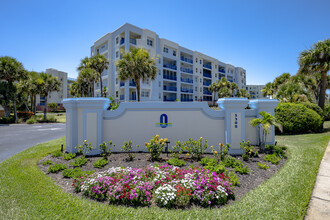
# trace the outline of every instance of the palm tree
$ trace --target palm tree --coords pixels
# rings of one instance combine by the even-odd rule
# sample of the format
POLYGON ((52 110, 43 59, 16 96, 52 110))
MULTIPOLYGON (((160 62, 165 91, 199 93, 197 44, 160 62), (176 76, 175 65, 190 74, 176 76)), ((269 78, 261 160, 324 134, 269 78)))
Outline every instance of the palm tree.
POLYGON ((215 96, 218 89, 217 83, 212 83, 208 88, 208 89, 213 95, 213 105, 215 105, 215 96))
POLYGON ((98 54, 91 58, 91 64, 92 62, 91 69, 95 70, 96 73, 98 77, 99 82, 100 80, 100 85, 101 97, 105 97, 106 94, 103 94, 103 89, 102 74, 104 70, 108 69, 109 63, 109 62, 105 56, 98 54))
POLYGON ((54 91, 59 91, 60 89, 61 82, 56 78, 58 77, 54 77, 45 73, 40 73, 40 78, 41 76, 42 81, 40 85, 40 91, 39 89, 40 94, 44 96, 45 98, 44 118, 45 121, 47 117, 47 113, 48 97, 49 93, 53 92, 54 91))
POLYGON ((299 73, 304 74, 313 74, 320 73, 321 75, 319 95, 318 105, 324 110, 325 99, 326 95, 327 81, 327 72, 330 71, 330 39, 326 39, 326 40, 315 43, 311 48, 312 49, 305 50, 300 53, 299 60, 300 70, 299 68, 299 73))
POLYGON ((231 83, 224 77, 220 79, 217 84, 218 92, 217 90, 218 94, 218 97, 221 98, 227 97, 231 97, 232 93, 231 88, 231 83))
MULTIPOLYGON (((7 56, 2 56, 4 57, 0 57, 0 80, 6 81, 8 84, 7 90, 8 89, 10 88, 12 93, 13 93, 13 100, 12 98, 14 110, 15 122, 17 122, 16 103, 16 88, 17 87, 13 86, 15 81, 18 81, 26 78, 26 71, 24 68, 23 64, 18 61, 14 58, 7 56)), ((3 99, 2 101, 5 112, 5 116, 9 117, 10 115, 10 99, 3 99)))
POLYGON ((81 96, 86 96, 93 97, 94 95, 94 81, 95 83, 98 79, 98 76, 96 71, 94 69, 90 68, 84 68, 86 69, 82 69, 79 73, 79 75, 77 79, 77 84, 78 82, 81 86, 82 91, 83 89, 81 96))
POLYGON ((123 58, 116 63, 118 69, 120 81, 121 80, 133 79, 136 83, 136 86, 138 101, 140 101, 140 79, 145 80, 148 78, 155 79, 157 73, 157 69, 155 65, 155 61, 154 58, 150 58, 148 51, 142 48, 131 48, 130 51, 123 54, 123 58))
POLYGON ((270 96, 272 99, 274 94, 273 83, 269 82, 269 84, 268 82, 262 90, 261 90, 263 97, 265 97, 270 96))
POLYGON ((266 138, 272 126, 276 126, 277 127, 282 131, 282 126, 278 123, 275 121, 275 117, 264 111, 258 113, 263 117, 261 118, 255 118, 250 121, 250 125, 254 126, 254 127, 258 128, 258 134, 260 134, 260 130, 262 129, 262 137, 259 136, 259 146, 260 146, 262 151, 264 151, 265 147, 266 138))
POLYGON ((250 94, 246 91, 248 90, 243 89, 239 89, 236 94, 236 97, 242 97, 249 98, 250 96, 250 94))

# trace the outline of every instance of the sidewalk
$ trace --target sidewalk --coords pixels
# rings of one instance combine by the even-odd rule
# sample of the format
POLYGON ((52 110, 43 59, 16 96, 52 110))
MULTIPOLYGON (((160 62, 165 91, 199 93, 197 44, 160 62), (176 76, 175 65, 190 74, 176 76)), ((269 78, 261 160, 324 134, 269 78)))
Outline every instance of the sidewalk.
POLYGON ((329 220, 330 218, 330 142, 329 142, 327 147, 323 158, 321 162, 317 176, 316 181, 313 192, 310 202, 306 217, 304 218, 307 220, 320 220, 325 219, 329 220))

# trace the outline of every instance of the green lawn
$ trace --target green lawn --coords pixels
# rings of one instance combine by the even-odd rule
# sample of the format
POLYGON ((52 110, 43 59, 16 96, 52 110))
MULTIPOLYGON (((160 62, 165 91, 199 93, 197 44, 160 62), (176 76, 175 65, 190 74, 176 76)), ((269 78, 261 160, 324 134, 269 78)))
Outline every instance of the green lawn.
MULTIPOLYGON (((65 112, 57 113, 48 112, 47 115, 47 117, 52 116, 56 117, 54 118, 57 119, 57 122, 62 123, 66 123, 66 114, 65 112)), ((43 113, 37 113, 37 115, 43 115, 43 113)))
MULTIPOLYGON (((47 176, 42 173, 36 165, 37 161, 52 151, 60 149, 60 145, 65 143, 65 137, 50 142, 38 145, 16 155, 0 164, 0 218, 7 219, 82 219, 102 219, 106 218, 115 219, 303 219, 310 199, 319 165, 330 137, 330 132, 326 133, 298 135, 292 136, 279 136, 275 139, 281 144, 287 145, 290 156, 285 165, 270 179, 232 205, 219 209, 170 210, 156 207, 150 208, 130 208, 99 203, 86 199, 81 199, 66 193, 47 176)), ((330 123, 327 123, 328 128, 330 123)))

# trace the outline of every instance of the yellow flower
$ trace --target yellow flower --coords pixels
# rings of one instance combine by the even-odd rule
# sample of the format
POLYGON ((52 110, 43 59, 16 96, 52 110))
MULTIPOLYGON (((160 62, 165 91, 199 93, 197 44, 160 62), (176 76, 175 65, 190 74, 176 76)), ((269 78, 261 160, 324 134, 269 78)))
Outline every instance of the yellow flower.
POLYGON ((84 143, 87 143, 87 140, 84 140, 84 143))
POLYGON ((158 144, 158 142, 159 141, 155 140, 155 144, 158 144))
POLYGON ((144 143, 146 144, 144 145, 149 146, 149 143, 147 142, 144 143))
POLYGON ((164 142, 168 142, 168 139, 166 138, 165 137, 164 142))
POLYGON ((214 154, 218 154, 218 152, 216 151, 214 151, 214 154))
POLYGON ((163 143, 163 139, 160 139, 159 142, 162 143, 163 143))
POLYGON ((210 147, 213 149, 213 148, 212 144, 210 147))
POLYGON ((221 147, 223 147, 223 144, 221 143, 218 145, 221 147))
POLYGON ((191 154, 188 153, 185 155, 189 156, 191 154))
POLYGON ((184 149, 188 149, 187 145, 184 149))
POLYGON ((157 133, 156 138, 159 139, 159 135, 157 133))
POLYGON ((200 137, 200 141, 201 140, 204 138, 200 137))

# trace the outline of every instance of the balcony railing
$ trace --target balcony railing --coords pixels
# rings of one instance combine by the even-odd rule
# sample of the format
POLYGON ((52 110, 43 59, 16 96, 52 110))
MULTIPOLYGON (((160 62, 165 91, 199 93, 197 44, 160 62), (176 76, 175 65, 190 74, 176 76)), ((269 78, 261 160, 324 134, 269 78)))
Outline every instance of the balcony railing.
POLYGON ((129 86, 136 87, 136 82, 134 81, 130 81, 129 84, 129 86))
POLYGON ((211 82, 203 82, 203 85, 206 86, 210 86, 211 84, 211 82))
POLYGON ((186 62, 189 63, 193 64, 193 60, 185 57, 183 56, 181 56, 181 60, 186 62))
POLYGON ((218 72, 226 73, 225 72, 225 70, 224 69, 220 69, 219 67, 218 72))
POLYGON ((203 76, 208 78, 212 78, 211 74, 205 73, 203 73, 203 76))
POLYGON ((177 87, 173 86, 169 86, 165 85, 163 86, 163 90, 168 91, 177 91, 177 87))
POLYGON ((213 94, 209 91, 205 90, 204 89, 203 94, 207 95, 211 95, 213 94))
POLYGON ((125 82, 120 82, 120 87, 121 87, 125 86, 125 82))
POLYGON ((212 66, 208 64, 203 64, 203 67, 210 69, 212 69, 212 66))
POLYGON ((163 64, 163 67, 175 70, 177 70, 177 66, 175 65, 167 64, 163 64))
POLYGON ((203 101, 212 101, 212 97, 208 96, 203 96, 203 101))
POLYGON ((193 83, 193 80, 188 78, 185 78, 181 77, 181 82, 192 83, 193 83))
POLYGON ((193 99, 189 98, 181 98, 181 102, 193 102, 193 99))
POLYGON ((177 80, 177 76, 170 75, 164 74, 163 75, 163 79, 167 79, 176 81, 177 80))
POLYGON ((183 88, 181 86, 181 92, 189 93, 193 93, 193 89, 183 88))
POLYGON ((136 45, 136 39, 130 38, 130 42, 131 44, 136 45))
POLYGON ((121 45, 125 43, 125 38, 121 38, 120 42, 120 46, 121 45))
POLYGON ((191 73, 192 75, 193 71, 194 70, 187 68, 181 67, 180 69, 182 72, 191 73))
POLYGON ((129 99, 135 101, 136 99, 136 95, 131 95, 130 94, 129 99))
POLYGON ((164 96, 163 101, 172 101, 172 102, 176 101, 176 98, 175 97, 171 98, 173 97, 169 98, 165 97, 167 98, 165 98, 164 96))
POLYGON ((124 97, 124 95, 120 95, 120 100, 124 100, 125 95, 124 97))

